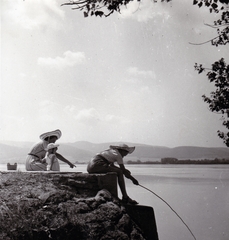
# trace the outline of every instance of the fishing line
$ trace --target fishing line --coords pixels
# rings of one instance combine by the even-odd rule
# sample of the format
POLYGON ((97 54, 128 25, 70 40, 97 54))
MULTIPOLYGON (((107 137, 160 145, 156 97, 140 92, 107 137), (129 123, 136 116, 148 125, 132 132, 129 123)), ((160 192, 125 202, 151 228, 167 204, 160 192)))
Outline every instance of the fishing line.
POLYGON ((177 216, 179 218, 189 231, 195 240, 196 240, 196 238, 188 226, 178 214, 166 201, 154 192, 151 190, 145 187, 140 184, 138 184, 139 186, 147 190, 152 193, 165 203, 177 216))

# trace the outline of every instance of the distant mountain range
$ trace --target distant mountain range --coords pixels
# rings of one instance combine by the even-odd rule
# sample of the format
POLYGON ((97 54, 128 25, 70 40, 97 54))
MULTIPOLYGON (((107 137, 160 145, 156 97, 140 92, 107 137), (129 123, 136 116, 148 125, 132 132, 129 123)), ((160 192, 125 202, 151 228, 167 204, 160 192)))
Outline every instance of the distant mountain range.
MULTIPOLYGON (((224 158, 229 159, 229 148, 209 148, 205 147, 183 146, 172 148, 165 147, 161 146, 155 146, 143 144, 133 143, 125 143, 131 146, 136 146, 135 151, 130 155, 124 158, 125 161, 130 160, 135 161, 139 160, 143 162, 146 161, 160 161, 161 158, 165 158, 167 157, 181 159, 189 159, 193 160, 202 159, 209 159, 209 160, 217 158, 222 159, 224 158)), ((68 159, 73 162, 87 162, 97 153, 103 150, 108 149, 110 145, 121 144, 120 143, 101 143, 97 144, 85 141, 80 141, 73 143, 61 143, 58 152, 60 153, 68 159)), ((8 162, 13 163, 15 162, 20 163, 24 163, 26 157, 29 152, 31 147, 35 143, 27 142, 0 142, 0 163, 6 163, 8 162)))

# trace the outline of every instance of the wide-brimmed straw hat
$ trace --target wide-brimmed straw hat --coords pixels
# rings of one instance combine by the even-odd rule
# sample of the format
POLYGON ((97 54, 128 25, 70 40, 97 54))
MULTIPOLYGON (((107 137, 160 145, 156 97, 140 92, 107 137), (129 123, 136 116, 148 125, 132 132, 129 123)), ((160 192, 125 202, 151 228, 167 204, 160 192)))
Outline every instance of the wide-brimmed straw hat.
POLYGON ((124 150, 128 152, 128 154, 131 154, 135 149, 135 147, 129 147, 128 145, 124 144, 121 144, 117 145, 110 145, 110 148, 113 149, 117 149, 124 150))
POLYGON ((60 130, 58 129, 56 130, 44 133, 40 135, 40 139, 43 140, 48 137, 52 136, 56 136, 58 140, 60 138, 62 134, 60 130))
POLYGON ((51 144, 48 144, 45 150, 47 151, 51 149, 59 147, 59 144, 49 143, 51 144))

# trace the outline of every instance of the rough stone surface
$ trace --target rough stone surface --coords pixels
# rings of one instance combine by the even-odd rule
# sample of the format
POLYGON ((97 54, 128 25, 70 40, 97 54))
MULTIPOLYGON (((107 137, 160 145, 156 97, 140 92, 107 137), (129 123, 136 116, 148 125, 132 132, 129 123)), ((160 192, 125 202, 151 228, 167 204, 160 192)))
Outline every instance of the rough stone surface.
POLYGON ((140 240, 144 239, 142 231, 130 217, 127 213, 125 207, 122 206, 118 198, 112 196, 110 192, 104 189, 100 191, 96 176, 86 176, 82 174, 72 173, 64 173, 52 174, 36 172, 25 173, 19 172, 0 172, 0 239, 8 240, 9 239, 53 239, 60 240, 58 239, 103 240, 115 239, 124 240, 132 239, 140 240))

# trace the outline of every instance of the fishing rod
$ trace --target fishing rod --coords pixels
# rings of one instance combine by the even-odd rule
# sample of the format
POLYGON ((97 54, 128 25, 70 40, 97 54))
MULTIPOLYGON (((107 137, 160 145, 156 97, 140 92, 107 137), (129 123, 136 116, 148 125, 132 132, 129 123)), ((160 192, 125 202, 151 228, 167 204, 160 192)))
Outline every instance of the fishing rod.
POLYGON ((155 193, 149 189, 145 187, 140 184, 139 185, 139 186, 147 190, 152 193, 165 203, 177 216, 179 218, 189 231, 195 240, 196 240, 196 238, 188 226, 178 214, 165 200, 155 193))
POLYGON ((131 179, 134 184, 139 186, 145 189, 153 194, 165 203, 177 216, 179 218, 189 231, 195 240, 196 240, 196 238, 194 234, 192 232, 188 226, 184 221, 172 207, 161 197, 157 194, 151 190, 140 184, 139 183, 133 176, 129 175, 130 176, 125 176, 130 179, 131 179))

